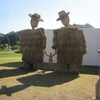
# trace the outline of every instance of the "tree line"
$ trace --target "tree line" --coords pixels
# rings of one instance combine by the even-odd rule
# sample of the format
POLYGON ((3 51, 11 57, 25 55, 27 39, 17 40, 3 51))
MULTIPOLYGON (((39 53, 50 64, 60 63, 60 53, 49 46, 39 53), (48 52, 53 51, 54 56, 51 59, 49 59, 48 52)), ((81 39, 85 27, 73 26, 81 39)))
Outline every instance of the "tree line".
POLYGON ((23 30, 21 31, 15 32, 13 31, 8 33, 8 34, 0 36, 0 50, 8 49, 12 49, 16 48, 14 49, 19 48, 19 39, 23 32, 23 30))

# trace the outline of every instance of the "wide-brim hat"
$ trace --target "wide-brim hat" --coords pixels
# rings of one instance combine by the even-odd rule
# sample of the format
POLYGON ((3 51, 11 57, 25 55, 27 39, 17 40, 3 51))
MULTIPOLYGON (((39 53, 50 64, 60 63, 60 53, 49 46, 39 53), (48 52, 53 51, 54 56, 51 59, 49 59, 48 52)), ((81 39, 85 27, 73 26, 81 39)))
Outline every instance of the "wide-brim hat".
POLYGON ((63 10, 58 13, 59 17, 56 21, 58 21, 62 19, 64 17, 70 13, 71 12, 67 12, 67 13, 63 10))
POLYGON ((30 14, 28 15, 32 18, 35 18, 40 21, 44 21, 38 13, 33 13, 35 14, 30 14))

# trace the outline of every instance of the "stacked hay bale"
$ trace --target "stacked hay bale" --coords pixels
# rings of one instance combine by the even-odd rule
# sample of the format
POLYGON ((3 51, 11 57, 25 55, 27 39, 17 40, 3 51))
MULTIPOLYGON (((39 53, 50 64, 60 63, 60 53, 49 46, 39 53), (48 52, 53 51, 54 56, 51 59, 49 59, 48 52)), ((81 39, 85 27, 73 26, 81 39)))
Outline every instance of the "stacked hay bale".
POLYGON ((40 29, 32 30, 31 29, 25 30, 24 29, 23 34, 20 39, 20 47, 22 55, 22 60, 27 63, 32 64, 42 63, 43 61, 44 54, 43 51, 46 47, 46 37, 44 33, 44 29, 42 28, 38 28, 40 29))
POLYGON ((78 65, 82 64, 82 58, 83 56, 86 52, 86 43, 85 38, 83 32, 80 28, 76 27, 73 27, 71 26, 67 28, 63 28, 57 29, 53 31, 54 33, 53 41, 53 45, 52 47, 53 49, 57 49, 57 63, 60 64, 73 64, 78 65))

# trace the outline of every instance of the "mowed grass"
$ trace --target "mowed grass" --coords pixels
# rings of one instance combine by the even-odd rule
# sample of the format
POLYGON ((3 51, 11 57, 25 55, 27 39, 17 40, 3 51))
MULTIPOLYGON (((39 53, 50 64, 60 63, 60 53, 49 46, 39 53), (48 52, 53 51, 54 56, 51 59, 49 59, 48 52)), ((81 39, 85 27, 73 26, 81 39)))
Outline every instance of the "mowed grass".
POLYGON ((0 63, 5 63, 9 62, 7 63, 12 62, 16 62, 21 61, 21 54, 19 53, 15 53, 11 51, 10 52, 4 51, 6 52, 0 52, 0 63))
POLYGON ((0 100, 91 100, 94 96, 95 98, 95 85, 98 78, 98 67, 94 66, 80 66, 80 70, 79 68, 80 73, 77 77, 77 75, 68 74, 64 73, 66 74, 50 71, 46 71, 45 74, 41 73, 41 70, 35 71, 36 72, 23 70, 18 69, 18 68, 23 66, 23 64, 21 60, 21 54, 17 54, 12 52, 0 52, 0 100))

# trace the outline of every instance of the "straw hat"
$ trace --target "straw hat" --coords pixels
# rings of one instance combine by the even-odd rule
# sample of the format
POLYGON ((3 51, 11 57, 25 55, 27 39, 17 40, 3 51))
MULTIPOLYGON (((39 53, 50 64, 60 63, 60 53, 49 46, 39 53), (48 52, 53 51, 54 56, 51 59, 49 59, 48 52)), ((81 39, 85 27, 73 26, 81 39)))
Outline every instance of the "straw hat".
POLYGON ((40 18, 41 16, 37 13, 32 14, 34 15, 30 14, 28 15, 32 18, 35 18, 40 21, 42 21, 44 20, 40 18))
POLYGON ((55 21, 57 21, 61 20, 64 16, 68 15, 70 12, 67 12, 67 13, 63 10, 58 13, 59 14, 59 18, 55 21))

